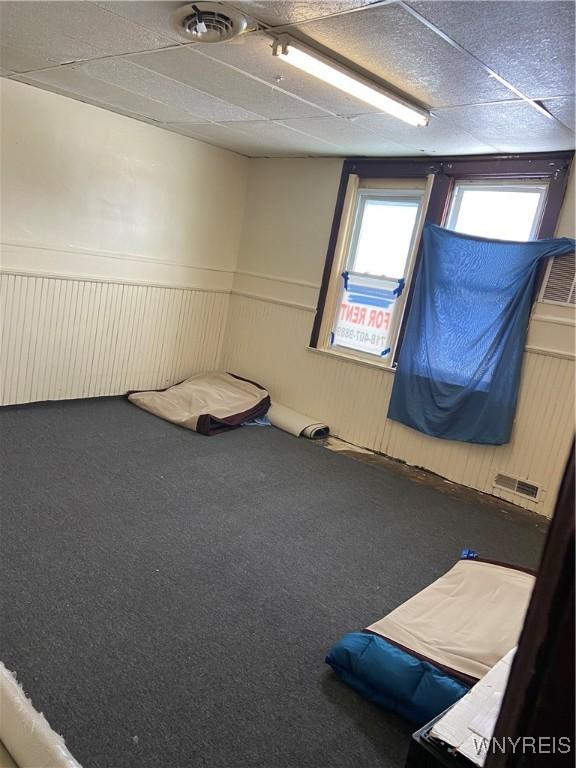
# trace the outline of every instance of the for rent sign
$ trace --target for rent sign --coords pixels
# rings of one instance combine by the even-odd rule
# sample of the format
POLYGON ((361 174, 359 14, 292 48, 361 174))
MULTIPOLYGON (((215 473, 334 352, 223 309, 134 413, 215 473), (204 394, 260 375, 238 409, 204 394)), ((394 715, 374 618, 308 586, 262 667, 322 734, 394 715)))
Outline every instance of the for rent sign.
POLYGON ((403 280, 392 280, 349 272, 344 274, 344 289, 337 313, 332 344, 346 347, 380 356, 386 356, 389 351, 389 336, 395 303, 402 290, 403 280))

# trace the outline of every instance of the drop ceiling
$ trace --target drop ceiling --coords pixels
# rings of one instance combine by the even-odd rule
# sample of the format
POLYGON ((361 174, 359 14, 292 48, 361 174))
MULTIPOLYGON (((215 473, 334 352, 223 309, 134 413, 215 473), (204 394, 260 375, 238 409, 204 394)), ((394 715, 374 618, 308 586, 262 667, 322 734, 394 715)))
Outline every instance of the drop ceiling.
POLYGON ((368 3, 363 0, 259 0, 229 3, 260 21, 261 28, 227 44, 191 44, 172 28, 170 16, 182 2, 61 0, 57 2, 0 2, 1 75, 110 110, 249 156, 398 156, 565 150, 574 148, 574 2, 543 1, 395 0, 368 3), (302 72, 288 67, 272 57, 270 33, 280 30, 325 51, 331 51, 354 68, 399 91, 431 111, 432 119, 427 128, 411 127, 337 91, 302 72), (537 108, 544 105, 550 118, 537 108))

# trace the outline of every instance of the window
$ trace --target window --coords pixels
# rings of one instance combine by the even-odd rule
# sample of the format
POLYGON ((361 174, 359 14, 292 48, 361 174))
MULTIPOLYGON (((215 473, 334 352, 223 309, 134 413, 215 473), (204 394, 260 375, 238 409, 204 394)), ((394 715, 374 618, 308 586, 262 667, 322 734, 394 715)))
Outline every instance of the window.
POLYGON ((387 190, 378 192, 361 190, 357 204, 354 231, 347 267, 349 271, 397 279, 404 277, 406 265, 412 242, 423 193, 416 191, 387 190))
POLYGON ((450 210, 445 226, 449 229, 462 233, 500 240, 528 241, 536 237, 547 193, 547 185, 528 182, 509 182, 505 181, 489 184, 465 181, 456 183, 452 193, 450 210))
MULTIPOLYGON (((466 157, 460 158, 367 159, 345 161, 316 316, 310 346, 389 368, 394 367, 402 341, 404 326, 410 311, 413 278, 418 268, 422 227, 429 222, 466 234, 500 240, 524 240, 553 237, 564 194, 573 152, 534 155, 466 157)), ((576 293, 570 282, 570 298, 576 293)))
POLYGON ((376 180, 364 181, 355 176, 349 180, 347 209, 340 232, 338 255, 334 265, 330 288, 330 311, 325 314, 323 333, 324 346, 329 349, 385 363, 391 361, 404 303, 404 289, 409 280, 415 258, 423 211, 426 181, 417 179, 410 183, 400 180, 376 180))
POLYGON ((413 249, 423 196, 423 189, 361 189, 357 195, 350 244, 345 257, 338 302, 335 313, 330 337, 331 346, 347 348, 369 355, 384 358, 390 355, 401 298, 413 249))

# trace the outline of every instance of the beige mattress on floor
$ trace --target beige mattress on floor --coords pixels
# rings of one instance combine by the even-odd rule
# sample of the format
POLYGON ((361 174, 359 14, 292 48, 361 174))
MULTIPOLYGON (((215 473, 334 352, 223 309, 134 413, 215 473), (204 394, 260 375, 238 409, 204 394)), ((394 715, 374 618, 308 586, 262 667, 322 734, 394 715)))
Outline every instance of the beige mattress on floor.
POLYGON ((480 679, 507 653, 517 645, 535 579, 532 574, 506 566, 478 560, 460 560, 454 567, 439 579, 367 629, 389 640, 410 652, 455 672, 465 678, 480 679))
POLYGON ((245 421, 265 414, 270 406, 270 399, 267 391, 258 385, 227 373, 213 372, 192 377, 163 391, 149 391, 130 394, 128 399, 139 407, 170 422, 205 435, 210 435, 239 426, 245 421))

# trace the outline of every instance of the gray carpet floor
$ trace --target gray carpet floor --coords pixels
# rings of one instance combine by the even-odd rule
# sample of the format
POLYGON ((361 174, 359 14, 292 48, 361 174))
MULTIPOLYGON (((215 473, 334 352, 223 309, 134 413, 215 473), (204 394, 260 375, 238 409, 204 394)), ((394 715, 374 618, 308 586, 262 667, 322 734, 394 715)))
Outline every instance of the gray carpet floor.
POLYGON ((85 768, 354 768, 403 766, 412 727, 361 699, 336 679, 324 662, 325 650, 344 633, 360 628, 390 610, 449 569, 465 545, 479 550, 483 556, 536 566, 545 528, 536 516, 463 501, 377 467, 368 466, 272 428, 246 428, 209 439, 163 422, 119 398, 11 407, 0 411, 2 438, 2 658, 85 768))

